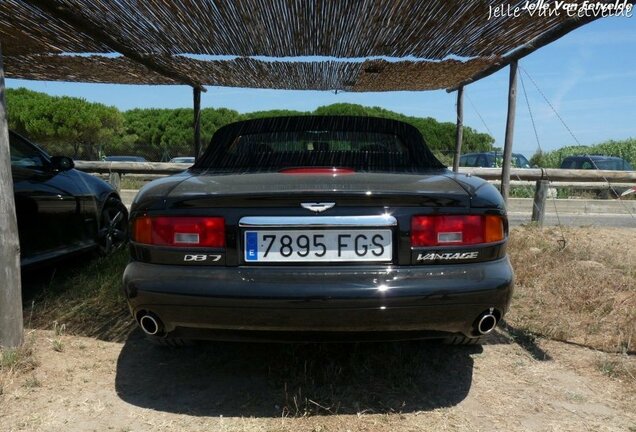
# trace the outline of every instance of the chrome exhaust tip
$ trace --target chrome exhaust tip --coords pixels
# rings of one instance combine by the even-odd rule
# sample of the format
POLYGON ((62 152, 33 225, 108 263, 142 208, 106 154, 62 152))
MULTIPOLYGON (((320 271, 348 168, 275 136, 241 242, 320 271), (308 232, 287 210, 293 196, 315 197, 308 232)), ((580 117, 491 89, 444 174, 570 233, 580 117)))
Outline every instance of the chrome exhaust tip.
POLYGON ((152 315, 147 313, 142 316, 139 320, 139 324, 142 329, 147 335, 154 336, 160 333, 162 329, 162 326, 160 320, 152 315))
POLYGON ((491 333, 495 328, 497 324, 497 317, 493 313, 495 308, 491 308, 488 312, 482 314, 478 319, 476 327, 479 334, 484 335, 491 333))

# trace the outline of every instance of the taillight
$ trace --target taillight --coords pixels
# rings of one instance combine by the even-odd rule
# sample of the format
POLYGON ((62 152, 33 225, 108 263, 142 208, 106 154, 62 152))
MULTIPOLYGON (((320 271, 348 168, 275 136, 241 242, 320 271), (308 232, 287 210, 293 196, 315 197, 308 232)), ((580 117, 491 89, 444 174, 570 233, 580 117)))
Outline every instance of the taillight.
POLYGON ((210 247, 221 248, 225 247, 225 222, 223 217, 175 216, 143 216, 135 219, 133 223, 132 240, 138 243, 179 247, 210 247))
POLYGON ((504 239, 504 226, 502 217, 495 215, 428 215, 426 216, 413 216, 411 220, 411 243, 413 247, 468 245, 497 242, 504 239))

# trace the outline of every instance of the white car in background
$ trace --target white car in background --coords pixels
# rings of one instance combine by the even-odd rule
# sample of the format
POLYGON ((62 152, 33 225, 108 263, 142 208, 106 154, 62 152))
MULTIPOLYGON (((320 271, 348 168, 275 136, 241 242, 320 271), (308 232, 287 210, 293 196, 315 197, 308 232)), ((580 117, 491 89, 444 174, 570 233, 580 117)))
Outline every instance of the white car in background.
POLYGON ((173 158, 168 162, 173 163, 179 163, 192 165, 195 161, 195 158, 193 157, 176 157, 174 158, 173 158))

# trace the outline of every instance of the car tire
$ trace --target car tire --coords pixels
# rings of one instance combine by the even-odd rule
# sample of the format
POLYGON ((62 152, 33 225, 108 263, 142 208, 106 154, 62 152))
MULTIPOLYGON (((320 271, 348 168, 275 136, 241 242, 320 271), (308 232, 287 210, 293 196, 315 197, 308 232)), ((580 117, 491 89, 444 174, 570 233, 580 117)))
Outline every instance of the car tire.
POLYGON ((128 211, 124 204, 116 197, 109 197, 103 207, 100 217, 100 224, 98 233, 99 255, 104 256, 109 255, 125 246, 128 240, 128 211))
POLYGON ((177 338, 171 338, 152 336, 147 335, 146 337, 152 344, 163 347, 167 347, 176 348, 192 346, 194 345, 194 341, 189 339, 177 338))
POLYGON ((446 338, 443 341, 444 344, 451 345, 480 345, 482 341, 482 337, 476 337, 472 338, 466 337, 462 335, 457 335, 459 336, 454 336, 446 338))

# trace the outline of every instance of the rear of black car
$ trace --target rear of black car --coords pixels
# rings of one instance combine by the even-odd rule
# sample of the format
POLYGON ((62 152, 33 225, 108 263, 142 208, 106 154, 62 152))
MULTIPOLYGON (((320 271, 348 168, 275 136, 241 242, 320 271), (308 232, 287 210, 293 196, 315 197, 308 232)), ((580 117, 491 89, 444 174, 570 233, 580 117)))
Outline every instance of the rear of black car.
POLYGON ((496 189, 482 180, 450 173, 428 150, 417 130, 404 123, 381 119, 344 117, 293 117, 242 122, 222 128, 215 135, 205 155, 187 172, 151 183, 139 192, 131 210, 131 261, 124 275, 125 292, 133 315, 147 334, 165 341, 187 338, 286 340, 345 339, 395 339, 451 336, 466 342, 492 329, 505 313, 510 302, 513 275, 505 250, 508 228, 503 202, 496 189))

